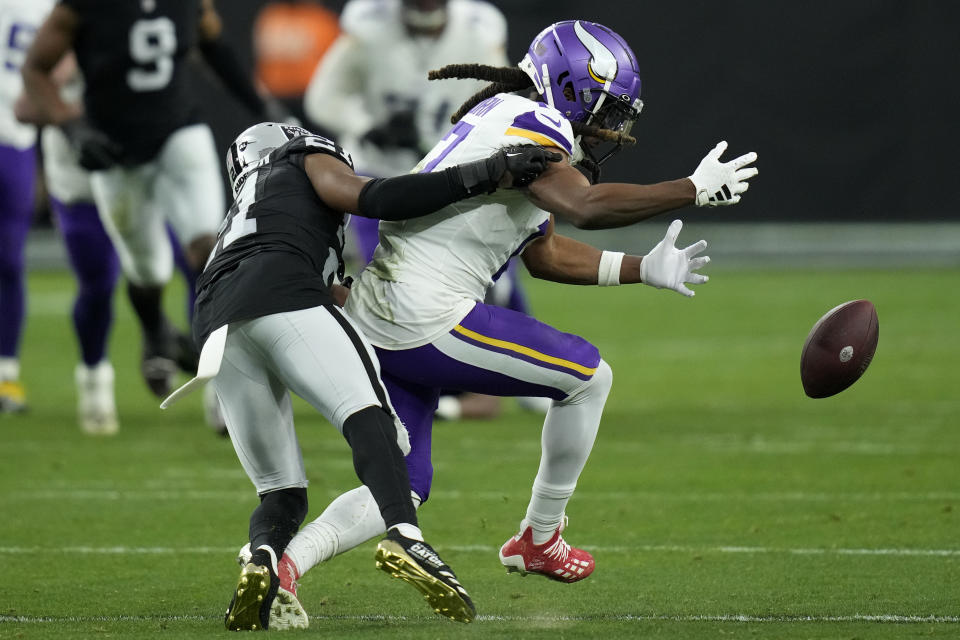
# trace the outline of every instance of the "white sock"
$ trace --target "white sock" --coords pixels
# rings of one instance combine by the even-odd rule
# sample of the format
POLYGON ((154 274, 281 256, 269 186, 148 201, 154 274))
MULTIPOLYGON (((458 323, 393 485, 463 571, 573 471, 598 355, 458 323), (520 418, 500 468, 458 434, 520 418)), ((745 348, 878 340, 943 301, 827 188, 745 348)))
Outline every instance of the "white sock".
MULTIPOLYGON (((301 576, 318 564, 355 547, 385 532, 386 526, 380 514, 378 506, 366 486, 360 486, 339 496, 314 520, 301 529, 286 548, 285 552, 294 563, 301 576)), ((420 499, 414 493, 412 497, 415 507, 419 507, 420 499)))
POLYGON ((11 381, 15 381, 19 380, 20 367, 18 358, 4 357, 0 357, 0 382, 11 381))
POLYGON ((274 575, 278 573, 278 560, 275 552, 273 548, 269 545, 263 544, 258 547, 257 550, 262 550, 267 552, 270 558, 273 571, 274 575))
POLYGON ((459 420, 462 414, 462 409, 460 400, 455 396, 441 395, 438 400, 438 405, 434 415, 445 420, 459 420))
POLYGON ((533 529, 533 544, 542 544, 551 538, 562 522, 567 503, 571 497, 594 444, 605 402, 612 383, 612 371, 607 363, 601 360, 596 372, 589 381, 564 401, 553 403, 546 416, 541 439, 542 454, 539 470, 533 485, 532 496, 527 509, 524 527, 528 525, 533 529))
POLYGON ((422 542, 424 541, 422 531, 416 526, 409 523, 400 523, 390 528, 395 529, 404 537, 422 542))

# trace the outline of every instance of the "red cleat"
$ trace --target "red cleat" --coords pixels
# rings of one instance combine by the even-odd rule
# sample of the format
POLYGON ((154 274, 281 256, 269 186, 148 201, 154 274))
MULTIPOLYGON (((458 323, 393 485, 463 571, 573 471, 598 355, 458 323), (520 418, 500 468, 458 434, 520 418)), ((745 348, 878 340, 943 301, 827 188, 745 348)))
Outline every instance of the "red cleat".
POLYGON ((548 541, 538 546, 533 543, 532 528, 528 527, 507 541, 501 548, 499 553, 501 562, 509 572, 518 572, 524 575, 531 573, 542 575, 551 579, 567 583, 579 581, 589 576, 594 571, 595 563, 591 554, 581 549, 572 547, 562 538, 560 526, 548 541))

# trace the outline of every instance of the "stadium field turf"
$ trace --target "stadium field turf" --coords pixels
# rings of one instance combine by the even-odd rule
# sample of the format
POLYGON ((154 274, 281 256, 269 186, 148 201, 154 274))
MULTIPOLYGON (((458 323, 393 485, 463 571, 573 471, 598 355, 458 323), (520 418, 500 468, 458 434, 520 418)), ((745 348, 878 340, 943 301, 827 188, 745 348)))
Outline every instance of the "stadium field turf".
MULTIPOLYGON (((510 401, 495 422, 437 422, 434 438, 436 474, 433 495, 420 512, 423 531, 454 568, 478 605, 479 619, 466 626, 432 615, 414 590, 374 569, 374 541, 315 569, 301 581, 300 594, 312 628, 294 635, 346 638, 683 638, 960 638, 960 397, 960 269, 747 271, 712 269, 710 282, 692 299, 643 287, 579 288, 526 281, 538 318, 594 341, 614 370, 614 385, 594 451, 568 509, 567 540, 594 553, 598 569, 588 580, 570 585, 505 573, 496 553, 523 515, 539 456, 539 419, 510 401), (806 334, 821 314, 842 301, 868 297, 879 311, 880 337, 876 357, 861 381, 836 397, 810 401, 799 386, 799 355, 806 334)), ((0 638, 192 638, 225 635, 222 617, 237 577, 236 552, 247 537, 247 518, 257 499, 228 442, 204 427, 199 394, 162 413, 140 379, 138 335, 125 300, 118 295, 111 355, 117 370, 121 432, 110 439, 85 438, 76 426, 73 374, 77 351, 68 319, 73 283, 64 273, 42 272, 29 278, 30 310, 22 352, 22 371, 32 409, 22 416, 0 415, 0 638)), ((346 443, 320 416, 298 400, 295 413, 310 480, 311 519, 335 496, 356 484, 346 443)), ((182 292, 170 291, 166 303, 182 319, 182 292)))

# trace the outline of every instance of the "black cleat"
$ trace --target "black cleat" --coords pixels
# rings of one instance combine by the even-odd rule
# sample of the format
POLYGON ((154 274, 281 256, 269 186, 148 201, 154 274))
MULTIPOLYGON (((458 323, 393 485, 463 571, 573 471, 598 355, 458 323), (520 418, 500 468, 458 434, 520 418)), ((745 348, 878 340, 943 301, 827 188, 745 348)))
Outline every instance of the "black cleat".
POLYGON ((176 375, 180 370, 192 376, 196 374, 199 356, 191 338, 168 325, 156 336, 144 337, 142 350, 141 373, 150 391, 158 397, 164 398, 172 392, 176 375))
POLYGON ((455 621, 467 623, 472 621, 476 614, 476 609, 466 590, 462 587, 452 570, 427 543, 404 537, 395 529, 391 529, 377 547, 376 554, 376 567, 410 584, 422 593, 424 598, 436 613, 447 617, 455 621))

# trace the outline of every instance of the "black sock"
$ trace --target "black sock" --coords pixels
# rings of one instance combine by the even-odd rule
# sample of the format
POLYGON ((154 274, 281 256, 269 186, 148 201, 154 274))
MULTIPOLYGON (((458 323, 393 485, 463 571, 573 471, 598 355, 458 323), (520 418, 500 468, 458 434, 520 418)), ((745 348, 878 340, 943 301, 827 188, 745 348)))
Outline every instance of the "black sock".
POLYGON ((368 487, 377 504, 388 529, 400 523, 418 524, 411 496, 409 477, 403 455, 396 441, 396 428, 392 417, 380 407, 368 407, 351 415, 344 423, 343 433, 352 449, 355 470, 361 482, 368 487))
POLYGON ((253 553, 262 545, 269 545, 275 552, 278 560, 306 517, 308 505, 306 488, 288 488, 262 494, 260 504, 254 511, 250 518, 249 537, 253 553))
POLYGON ((164 332, 167 322, 162 309, 162 286, 151 286, 141 287, 128 282, 127 287, 128 297, 139 320, 144 333, 144 337, 149 341, 155 343, 162 341, 165 336, 164 332))

